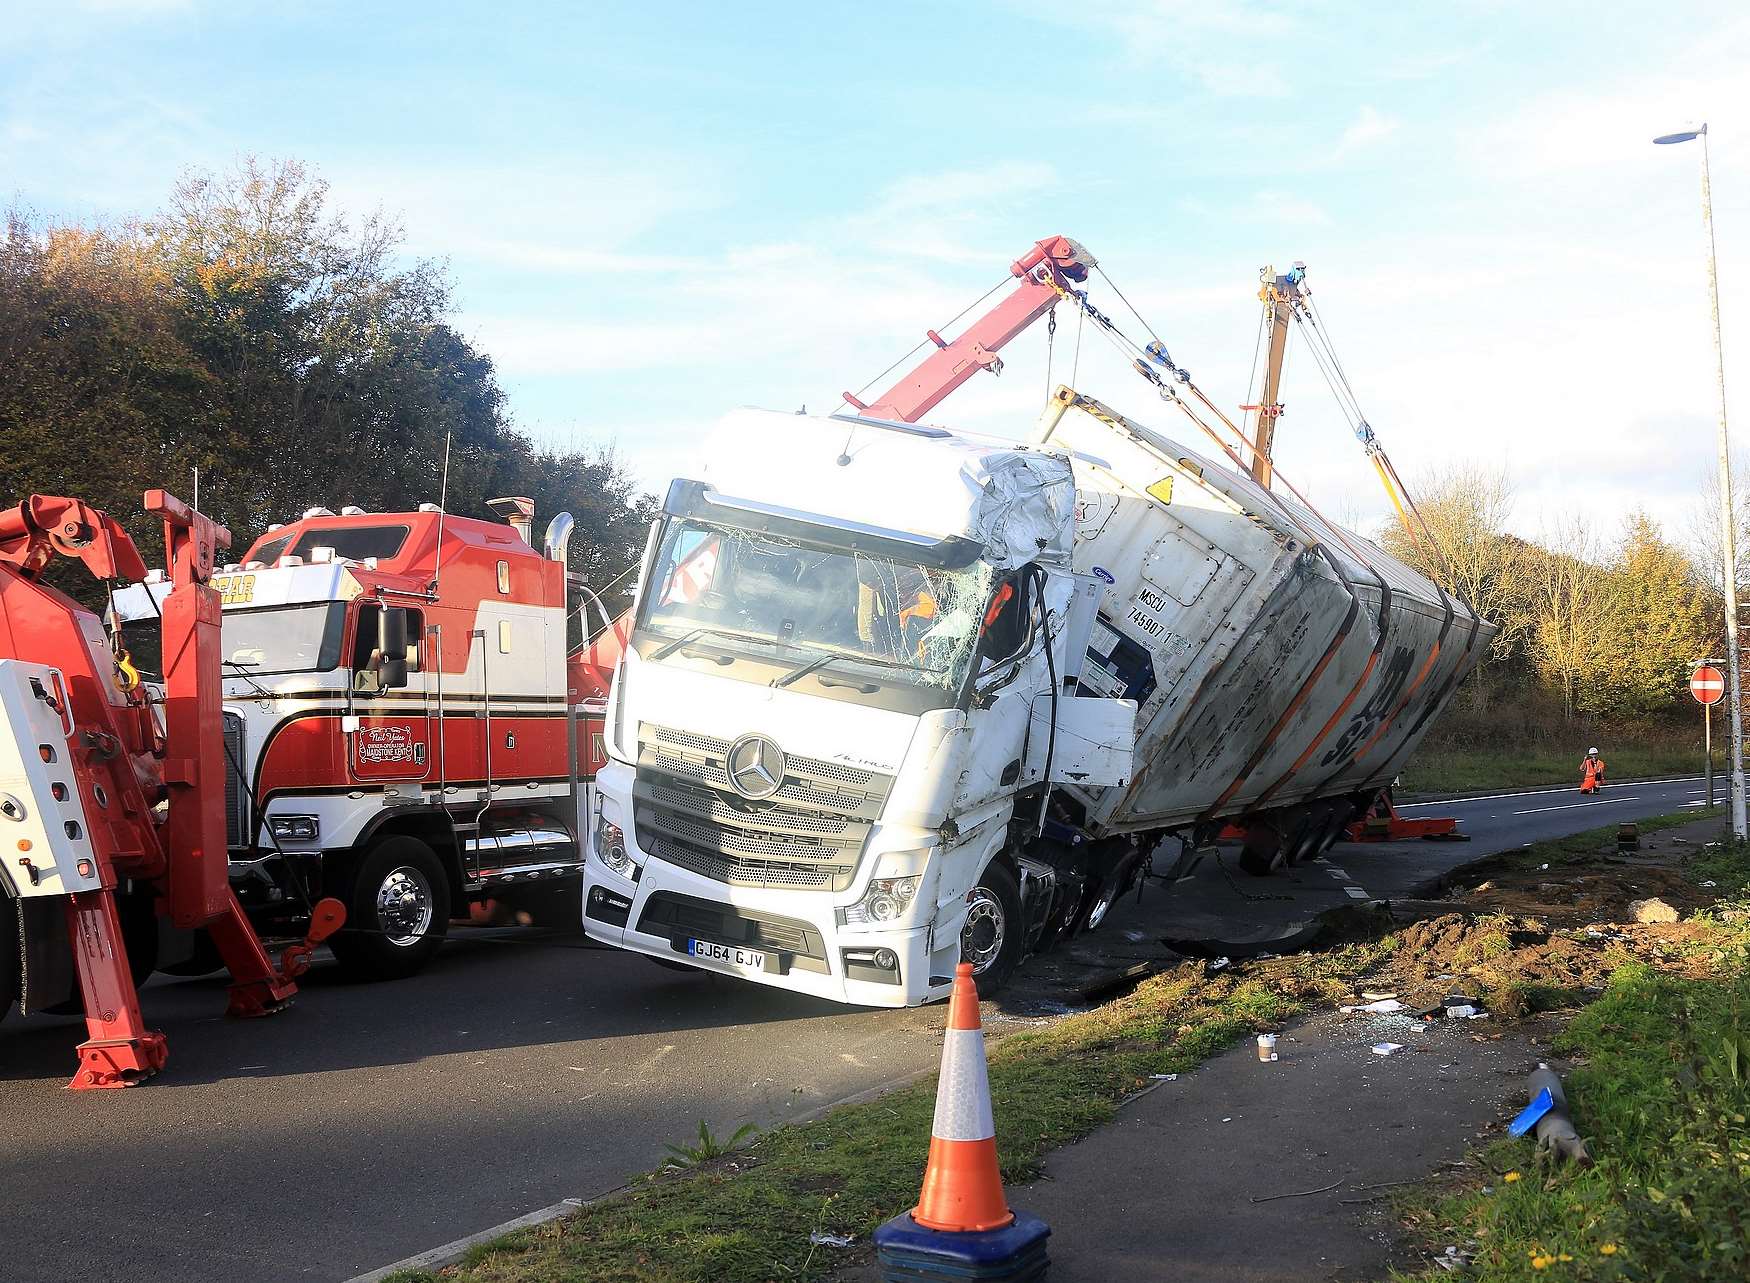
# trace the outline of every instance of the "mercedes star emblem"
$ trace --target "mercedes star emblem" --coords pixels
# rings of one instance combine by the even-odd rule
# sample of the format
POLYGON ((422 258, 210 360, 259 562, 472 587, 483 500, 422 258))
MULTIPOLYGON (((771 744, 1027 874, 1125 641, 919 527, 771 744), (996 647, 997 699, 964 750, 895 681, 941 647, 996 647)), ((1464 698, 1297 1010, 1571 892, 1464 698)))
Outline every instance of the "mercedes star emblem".
POLYGON ((756 734, 747 734, 738 739, 729 747, 725 764, 729 780, 738 793, 751 800, 766 799, 777 793, 784 781, 787 765, 786 755, 770 738, 756 734))

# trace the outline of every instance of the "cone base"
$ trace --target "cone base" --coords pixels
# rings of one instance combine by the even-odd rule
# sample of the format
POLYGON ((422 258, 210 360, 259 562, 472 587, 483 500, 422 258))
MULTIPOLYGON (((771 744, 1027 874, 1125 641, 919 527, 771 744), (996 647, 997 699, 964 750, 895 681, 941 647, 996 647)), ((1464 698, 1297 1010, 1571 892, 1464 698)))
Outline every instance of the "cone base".
POLYGON ((1044 1278, 1049 1265, 1046 1243, 1051 1231, 1043 1221, 1024 1212, 1016 1212, 1012 1223, 1002 1228, 977 1232, 946 1232, 920 1226, 909 1212, 897 1216, 877 1229, 874 1236, 883 1283, 962 1283, 967 1280, 996 1280, 1020 1283, 1044 1278))

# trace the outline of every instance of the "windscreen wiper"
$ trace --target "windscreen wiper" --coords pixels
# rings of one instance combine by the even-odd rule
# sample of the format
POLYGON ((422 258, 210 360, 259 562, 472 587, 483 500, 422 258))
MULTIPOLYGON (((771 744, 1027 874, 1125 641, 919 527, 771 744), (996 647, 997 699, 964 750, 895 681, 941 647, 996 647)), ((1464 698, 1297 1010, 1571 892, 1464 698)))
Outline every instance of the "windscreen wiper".
POLYGON ((225 665, 237 670, 237 675, 248 681, 255 694, 272 699, 273 693, 262 686, 248 670, 248 667, 259 666, 260 661, 240 661, 232 659, 226 659, 221 662, 225 665))
POLYGON ((755 634, 711 626, 698 626, 666 644, 650 656, 651 661, 660 661, 680 648, 703 635, 710 634, 741 640, 769 641, 755 634))
POLYGON ((901 661, 849 651, 830 651, 822 654, 817 658, 772 681, 769 685, 773 687, 785 687, 831 662, 839 660, 851 660, 877 666, 923 672, 941 672, 941 668, 925 668, 901 661))

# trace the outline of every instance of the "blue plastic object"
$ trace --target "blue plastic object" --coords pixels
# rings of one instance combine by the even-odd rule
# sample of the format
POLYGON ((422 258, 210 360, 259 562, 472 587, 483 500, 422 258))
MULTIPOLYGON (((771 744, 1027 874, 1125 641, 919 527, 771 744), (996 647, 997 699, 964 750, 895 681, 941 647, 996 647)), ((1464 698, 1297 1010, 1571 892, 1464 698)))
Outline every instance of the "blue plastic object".
POLYGON ((967 1280, 999 1280, 1023 1283, 1044 1278, 1049 1264, 1045 1247, 1051 1228, 1038 1218, 1017 1210, 1013 1224, 999 1229, 979 1232, 943 1232, 920 1227, 907 1211, 876 1229, 873 1240, 877 1248, 883 1283, 962 1283, 967 1280))
POLYGON ((1526 1108, 1509 1125, 1509 1133, 1514 1136, 1520 1136, 1531 1130, 1542 1117, 1554 1108, 1554 1099, 1546 1087, 1537 1094, 1526 1108))

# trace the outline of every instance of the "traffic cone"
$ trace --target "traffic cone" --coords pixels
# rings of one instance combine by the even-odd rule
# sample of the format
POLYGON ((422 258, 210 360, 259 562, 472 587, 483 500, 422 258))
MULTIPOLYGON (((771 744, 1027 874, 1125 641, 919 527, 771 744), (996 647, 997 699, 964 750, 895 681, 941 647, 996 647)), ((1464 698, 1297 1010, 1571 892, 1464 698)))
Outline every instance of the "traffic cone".
POLYGON ((1038 1218, 1010 1210, 1002 1190, 977 994, 970 963, 957 966, 951 999, 928 1159, 918 1206, 881 1226, 873 1235, 886 1282, 924 1283, 930 1280, 1026 1280, 1042 1278, 1048 1266, 1045 1241, 1051 1230, 1038 1218))

